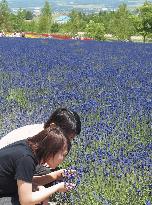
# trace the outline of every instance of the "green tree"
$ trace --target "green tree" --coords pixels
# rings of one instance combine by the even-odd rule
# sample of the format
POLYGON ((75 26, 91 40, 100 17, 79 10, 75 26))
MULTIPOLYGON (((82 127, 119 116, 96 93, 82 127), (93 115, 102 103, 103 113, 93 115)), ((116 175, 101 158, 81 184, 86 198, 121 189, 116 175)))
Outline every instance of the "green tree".
POLYGON ((40 18, 39 16, 38 28, 38 32, 44 32, 49 33, 51 28, 52 22, 52 14, 51 7, 48 1, 46 1, 43 8, 42 7, 40 18))
POLYGON ((10 18, 11 23, 12 27, 12 31, 15 31, 17 27, 17 18, 15 14, 13 13, 11 13, 10 18))
POLYGON ((28 21, 26 21, 26 31, 35 32, 37 32, 38 28, 38 22, 37 21, 33 19, 34 20, 28 21))
POLYGON ((29 20, 27 19, 28 11, 20 9, 19 9, 16 14, 11 13, 11 24, 13 28, 14 31, 30 31, 31 20, 29 20))
POLYGON ((136 28, 139 33, 143 36, 143 40, 145 43, 147 36, 152 34, 152 3, 147 1, 142 5, 144 6, 142 6, 137 9, 138 15, 136 19, 136 28))
POLYGON ((34 16, 32 11, 26 10, 24 10, 25 14, 25 19, 28 20, 32 20, 34 16))
POLYGON ((52 33, 56 33, 59 32, 60 27, 58 23, 53 23, 51 27, 51 31, 52 33))
POLYGON ((17 12, 16 17, 15 26, 15 30, 18 31, 24 31, 25 27, 25 11, 21 9, 20 8, 17 12))
POLYGON ((70 14, 69 15, 70 19, 68 23, 66 25, 67 32, 69 32, 73 34, 78 34, 76 33, 80 32, 84 31, 86 24, 86 22, 84 20, 84 15, 86 15, 82 13, 75 10, 72 10, 70 14))
POLYGON ((131 36, 134 34, 135 30, 131 13, 130 14, 126 4, 121 4, 118 8, 118 10, 114 13, 113 17, 110 21, 109 24, 109 31, 119 40, 130 40, 131 36))
POLYGON ((6 0, 2 0, 0 3, 0 29, 5 31, 9 31, 11 28, 11 20, 10 18, 11 14, 10 10, 8 6, 8 4, 6 0))
POLYGON ((86 34, 87 36, 97 40, 105 40, 105 36, 104 38, 105 33, 105 29, 103 24, 101 23, 96 23, 92 20, 90 20, 90 21, 86 26, 86 30, 85 28, 86 34))
POLYGON ((111 21, 112 18, 113 20, 115 12, 113 11, 102 11, 104 12, 99 12, 98 16, 99 20, 100 23, 101 21, 104 25, 106 34, 110 34, 111 32, 111 27, 109 25, 111 21))

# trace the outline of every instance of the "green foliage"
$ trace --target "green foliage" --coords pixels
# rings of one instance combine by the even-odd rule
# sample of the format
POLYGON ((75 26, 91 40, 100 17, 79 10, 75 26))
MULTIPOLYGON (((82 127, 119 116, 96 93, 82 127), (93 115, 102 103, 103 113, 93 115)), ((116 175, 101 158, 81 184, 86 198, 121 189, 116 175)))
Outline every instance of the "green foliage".
POLYGON ((28 104, 28 101, 25 94, 23 89, 17 88, 19 89, 10 89, 6 98, 8 101, 15 101, 19 106, 23 108, 27 108, 28 104))
POLYGON ((138 18, 136 18, 136 27, 138 32, 143 36, 144 42, 146 41, 147 34, 148 35, 152 33, 152 3, 147 1, 146 1, 143 6, 139 7, 137 11, 138 13, 138 18))
MULTIPOLYGON (((107 163, 107 159, 102 156, 102 163, 95 167, 94 162, 95 161, 89 162, 89 172, 85 173, 81 179, 81 182, 78 187, 76 191, 71 194, 75 196, 75 200, 74 204, 79 205, 89 204, 98 205, 106 205, 104 204, 119 205, 144 205, 146 200, 152 200, 150 187, 149 186, 150 178, 147 174, 146 168, 142 168, 141 165, 142 160, 137 163, 139 168, 133 169, 134 164, 132 164, 132 168, 127 172, 127 167, 123 166, 124 171, 122 173, 122 169, 121 165, 113 167, 113 165, 107 163), (105 175, 104 170, 105 168, 108 172, 108 175, 105 175)), ((117 130, 124 129, 127 129, 123 131, 129 133, 132 137, 132 143, 130 143, 126 140, 125 144, 120 144, 120 140, 116 140, 115 133, 112 134, 110 140, 109 138, 106 140, 111 142, 111 145, 116 145, 110 148, 110 152, 114 153, 115 150, 119 150, 122 146, 124 150, 124 154, 127 158, 127 153, 135 151, 135 146, 141 143, 147 146, 151 141, 151 128, 150 124, 149 119, 139 119, 133 118, 126 128, 122 128, 122 125, 118 124, 117 130), (117 143, 114 143, 115 138, 117 143)), ((81 156, 77 156, 77 150, 81 150, 84 155, 95 153, 93 152, 99 148, 103 149, 104 151, 105 147, 102 141, 93 141, 85 151, 80 142, 78 138, 79 144, 73 144, 72 153, 71 151, 70 156, 69 162, 68 159, 64 162, 65 166, 70 166, 75 163, 75 159, 77 159, 81 156)), ((95 119, 95 115, 90 117, 90 122, 95 119)), ((71 205, 70 200, 66 200, 67 205, 71 205)), ((96 156, 97 161, 100 156, 96 156)), ((97 118, 99 117, 97 113, 97 118)), ((96 119, 97 121, 100 119, 96 119)))
POLYGON ((75 10, 72 10, 70 14, 69 13, 70 20, 66 25, 67 32, 69 32, 73 34, 77 34, 79 32, 84 31, 86 23, 85 22, 84 18, 85 14, 82 13, 75 10))
POLYGON ((41 11, 41 15, 40 15, 38 23, 38 32, 43 33, 43 32, 45 33, 49 33, 51 29, 52 22, 52 18, 51 7, 48 1, 46 1, 44 6, 41 11))
POLYGON ((19 31, 26 31, 42 33, 58 33, 67 34, 75 36, 80 32, 86 33, 86 37, 90 37, 99 40, 105 40, 105 36, 110 36, 104 34, 111 34, 112 38, 124 41, 127 40, 131 40, 132 35, 142 35, 144 43, 147 39, 149 42, 152 37, 152 3, 147 1, 141 6, 133 12, 129 11, 126 4, 121 4, 116 11, 102 11, 98 13, 91 14, 87 14, 80 12, 76 10, 72 10, 69 14, 70 20, 66 23, 61 25, 53 22, 51 6, 47 0, 42 8, 40 16, 35 17, 31 11, 19 9, 16 14, 12 13, 9 8, 6 0, 2 0, 0 3, 0 31, 6 31, 10 32, 19 31))
POLYGON ((134 34, 135 30, 133 22, 132 16, 129 12, 126 4, 121 4, 118 9, 114 14, 113 18, 110 20, 109 25, 109 29, 113 35, 117 37, 117 39, 122 40, 130 40, 130 37, 134 34))
POLYGON ((32 21, 28 22, 26 22, 26 31, 35 32, 37 32, 38 28, 38 24, 36 20, 33 19, 32 21))
POLYGON ((51 26, 51 30, 49 30, 53 33, 55 33, 59 32, 60 27, 58 23, 53 23, 51 26))
POLYGON ((11 29, 10 14, 10 10, 8 6, 8 4, 6 0, 2 0, 0 3, 0 29, 5 31, 9 31, 11 29))
POLYGON ((95 22, 91 20, 86 26, 85 32, 86 30, 86 35, 94 39, 99 40, 105 40, 105 36, 104 38, 105 33, 105 29, 103 24, 101 23, 95 23, 95 22))
POLYGON ((32 12, 33 11, 25 10, 24 11, 25 15, 25 19, 28 20, 32 20, 34 16, 32 12))
POLYGON ((110 29, 109 24, 111 20, 111 18, 112 20, 114 16, 114 12, 112 11, 108 12, 99 12, 98 18, 98 22, 102 22, 104 25, 106 34, 112 33, 111 32, 111 27, 110 29))
POLYGON ((14 18, 14 30, 17 31, 23 31, 25 27, 25 11, 21 9, 20 8, 17 12, 17 13, 14 18))
POLYGON ((0 116, 0 130, 2 128, 3 124, 3 118, 1 114, 0 116))

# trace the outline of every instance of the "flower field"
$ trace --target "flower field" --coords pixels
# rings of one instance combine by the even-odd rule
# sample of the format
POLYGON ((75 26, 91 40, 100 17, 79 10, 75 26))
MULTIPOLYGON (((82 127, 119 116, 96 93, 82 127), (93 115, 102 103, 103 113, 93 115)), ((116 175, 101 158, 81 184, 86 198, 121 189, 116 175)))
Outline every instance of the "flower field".
POLYGON ((57 194, 57 199, 61 204, 65 203, 71 205, 152 205, 152 126, 151 122, 152 112, 152 44, 129 43, 68 40, 9 38, 0 38, 0 100, 1 104, 0 109, 0 138, 10 131, 16 128, 27 124, 44 122, 55 109, 59 107, 67 107, 74 110, 80 114, 82 122, 82 132, 73 143, 72 149, 64 163, 63 167, 76 168, 78 175, 74 180, 77 185, 76 189, 65 195, 57 194))

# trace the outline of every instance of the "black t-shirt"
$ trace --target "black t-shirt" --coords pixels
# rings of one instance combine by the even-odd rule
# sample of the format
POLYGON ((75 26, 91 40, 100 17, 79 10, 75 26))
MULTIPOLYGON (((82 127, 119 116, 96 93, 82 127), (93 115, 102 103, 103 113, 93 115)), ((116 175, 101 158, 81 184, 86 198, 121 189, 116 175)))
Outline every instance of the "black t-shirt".
POLYGON ((37 163, 36 157, 35 157, 30 148, 26 142, 26 140, 22 140, 17 142, 16 142, 5 147, 1 149, 0 150, 0 197, 7 196, 11 196, 17 193, 17 180, 21 180, 30 183, 32 183, 32 179, 34 174, 37 163))

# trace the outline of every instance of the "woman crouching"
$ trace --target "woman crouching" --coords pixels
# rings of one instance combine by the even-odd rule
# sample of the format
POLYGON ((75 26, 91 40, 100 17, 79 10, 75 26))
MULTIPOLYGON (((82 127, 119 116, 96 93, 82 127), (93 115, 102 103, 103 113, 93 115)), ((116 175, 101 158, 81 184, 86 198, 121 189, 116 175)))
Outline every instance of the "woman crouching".
MULTIPOLYGON (((50 196, 56 192, 65 192, 71 189, 76 186, 73 184, 69 184, 62 182, 59 183, 47 188, 42 187, 37 191, 32 191, 32 184, 36 166, 39 164, 43 164, 47 163, 53 170, 60 164, 61 164, 68 153, 70 148, 70 141, 63 135, 62 131, 57 127, 45 129, 38 134, 26 140, 22 140, 9 145, 1 149, 0 150, 0 197, 12 197, 12 203, 15 202, 14 204, 29 205, 33 205, 38 204, 46 200, 50 196)), ((54 180, 62 176, 63 171, 64 170, 59 170, 56 174, 61 176, 55 176, 52 171, 52 175, 46 176, 42 176, 42 184, 48 183, 47 179, 49 176, 49 181, 54 180)))

